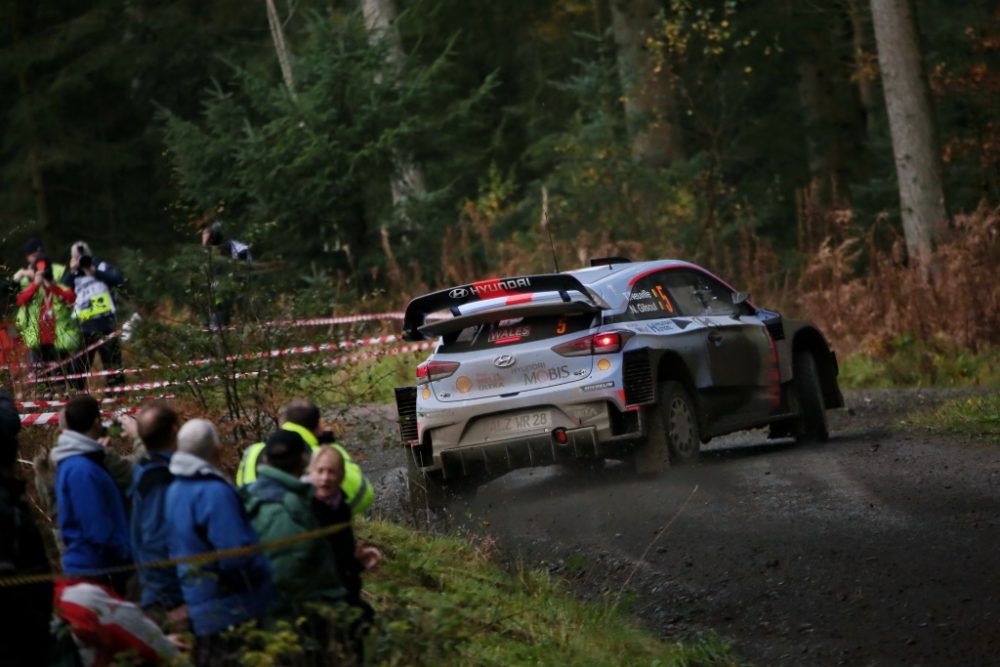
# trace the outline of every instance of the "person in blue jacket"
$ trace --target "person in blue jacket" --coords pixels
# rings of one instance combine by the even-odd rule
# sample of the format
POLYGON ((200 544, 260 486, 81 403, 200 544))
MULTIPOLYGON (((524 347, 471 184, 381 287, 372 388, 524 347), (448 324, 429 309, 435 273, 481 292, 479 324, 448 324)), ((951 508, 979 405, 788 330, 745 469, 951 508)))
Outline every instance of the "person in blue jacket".
MULTIPOLYGON (((213 424, 206 419, 194 419, 185 423, 178 432, 177 449, 168 468, 175 478, 168 489, 166 499, 169 550, 171 558, 181 558, 203 553, 258 545, 259 540, 245 512, 236 488, 216 466, 219 449, 219 436, 213 424)), ((261 552, 252 551, 246 554, 201 563, 178 565, 178 572, 182 591, 195 637, 194 658, 196 665, 234 664, 240 639, 225 630, 264 616, 274 602, 276 593, 268 560, 261 552)))
MULTIPOLYGON (((166 497, 168 488, 174 477, 169 470, 171 459, 177 447, 177 436, 180 425, 178 414, 168 401, 160 399, 145 403, 136 418, 137 435, 145 447, 146 455, 135 464, 130 492, 131 503, 130 534, 136 564, 168 560, 169 554, 166 515, 166 497)), ((187 612, 175 567, 144 568, 138 571, 141 588, 140 604, 144 611, 161 621, 166 618, 176 625, 182 626, 186 623, 187 612)))
POLYGON ((131 564, 132 558, 124 497, 103 464, 106 449, 98 440, 103 430, 98 402, 91 395, 81 395, 69 400, 61 415, 63 428, 50 455, 51 462, 56 468, 55 493, 60 535, 65 548, 62 557, 63 572, 73 577, 91 579, 111 586, 117 592, 123 595, 128 573, 107 574, 106 570, 131 564))

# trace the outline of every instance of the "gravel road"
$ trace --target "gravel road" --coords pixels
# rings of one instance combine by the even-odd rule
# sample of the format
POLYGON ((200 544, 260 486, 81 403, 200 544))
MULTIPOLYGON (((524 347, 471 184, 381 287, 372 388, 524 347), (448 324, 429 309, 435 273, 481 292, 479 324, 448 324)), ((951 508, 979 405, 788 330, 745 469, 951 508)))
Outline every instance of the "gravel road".
MULTIPOLYGON (((884 391, 848 393, 849 410, 831 412, 833 436, 827 444, 799 446, 790 441, 768 441, 762 431, 715 440, 706 447, 699 465, 639 479, 623 465, 609 464, 603 472, 586 474, 555 467, 516 471, 481 487, 475 497, 454 503, 436 526, 490 535, 511 560, 550 568, 586 597, 613 596, 625 601, 643 623, 666 638, 679 638, 713 630, 756 665, 1000 665, 1000 448, 965 439, 899 432, 898 421, 910 411, 930 409, 952 394, 939 391, 884 391)), ((367 446, 369 471, 379 480, 379 510, 386 515, 407 515, 398 449, 367 446)), ((376 431, 385 426, 387 413, 383 407, 359 422, 376 431)))

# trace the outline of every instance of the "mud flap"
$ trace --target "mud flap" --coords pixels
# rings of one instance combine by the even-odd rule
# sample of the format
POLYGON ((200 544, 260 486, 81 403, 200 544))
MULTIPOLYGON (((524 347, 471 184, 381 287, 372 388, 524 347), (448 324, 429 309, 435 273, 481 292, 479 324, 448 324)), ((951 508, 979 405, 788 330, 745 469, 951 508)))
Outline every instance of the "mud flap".
POLYGON ((644 441, 635 449, 632 460, 635 472, 639 474, 653 474, 661 472, 670 467, 670 461, 666 432, 662 412, 658 404, 654 404, 643 410, 643 416, 646 422, 646 435, 644 441))

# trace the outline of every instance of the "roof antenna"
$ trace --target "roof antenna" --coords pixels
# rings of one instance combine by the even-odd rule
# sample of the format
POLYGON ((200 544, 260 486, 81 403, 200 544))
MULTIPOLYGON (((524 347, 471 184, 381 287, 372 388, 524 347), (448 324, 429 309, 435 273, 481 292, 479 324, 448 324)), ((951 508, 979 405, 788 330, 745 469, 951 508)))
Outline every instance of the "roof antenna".
POLYGON ((543 230, 547 232, 554 266, 556 274, 560 272, 558 265, 554 243, 548 219, 549 210, 548 207, 548 194, 547 187, 542 186, 542 207, 541 220, 540 224, 543 230))

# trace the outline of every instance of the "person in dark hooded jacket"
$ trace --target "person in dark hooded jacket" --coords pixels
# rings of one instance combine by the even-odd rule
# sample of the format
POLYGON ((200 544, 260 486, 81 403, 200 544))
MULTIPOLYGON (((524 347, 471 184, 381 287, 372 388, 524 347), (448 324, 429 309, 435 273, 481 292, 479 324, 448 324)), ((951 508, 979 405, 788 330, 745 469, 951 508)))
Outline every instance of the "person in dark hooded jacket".
MULTIPOLYGON (((18 444, 17 435, 20 429, 20 419, 15 405, 8 392, 0 391, 0 577, 26 575, 48 574, 51 569, 45 552, 41 533, 32 518, 30 509, 23 498, 25 484, 16 474, 18 444)), ((0 644, 3 648, 4 664, 17 665, 46 664, 52 606, 53 586, 49 580, 30 584, 0 588, 0 610, 6 611, 7 620, 0 624, 0 644)))
MULTIPOLYGON (((168 469, 177 444, 177 435, 180 424, 178 415, 168 401, 160 399, 146 403, 138 413, 136 423, 137 434, 143 443, 146 455, 138 460, 134 469, 134 480, 129 492, 131 500, 130 533, 136 563, 147 563, 169 559, 168 529, 166 518, 166 497, 168 488, 174 478, 168 469)), ((141 587, 140 604, 145 611, 159 618, 167 617, 181 625, 187 616, 176 568, 145 568, 138 571, 141 587)))
POLYGON ((55 492, 60 536, 65 547, 62 557, 63 570, 68 575, 91 578, 109 585, 119 593, 123 593, 127 575, 94 575, 107 569, 130 565, 132 558, 124 498, 111 475, 103 465, 105 448, 97 439, 103 430, 98 402, 90 394, 72 398, 65 407, 61 416, 64 427, 49 458, 56 467, 55 492))

